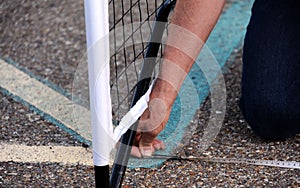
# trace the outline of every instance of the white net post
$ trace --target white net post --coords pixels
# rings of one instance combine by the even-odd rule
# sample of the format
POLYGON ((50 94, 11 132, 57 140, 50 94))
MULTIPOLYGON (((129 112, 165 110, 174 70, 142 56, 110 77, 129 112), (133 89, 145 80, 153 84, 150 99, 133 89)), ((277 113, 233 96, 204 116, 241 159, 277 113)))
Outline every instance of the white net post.
POLYGON ((110 81, 109 50, 109 39, 108 4, 108 0, 85 0, 85 17, 86 31, 88 63, 89 81, 90 101, 92 132, 94 166, 104 166, 109 164, 109 156, 112 146, 112 136, 113 132, 111 108, 110 88, 109 79, 110 81))

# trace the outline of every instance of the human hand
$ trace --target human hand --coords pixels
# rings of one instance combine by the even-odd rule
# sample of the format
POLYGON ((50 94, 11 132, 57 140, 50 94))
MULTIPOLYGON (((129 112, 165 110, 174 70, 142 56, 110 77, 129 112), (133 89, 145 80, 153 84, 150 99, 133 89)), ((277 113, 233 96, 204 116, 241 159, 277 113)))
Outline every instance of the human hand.
POLYGON ((170 85, 166 86, 164 81, 158 79, 155 85, 150 96, 150 100, 147 108, 140 118, 136 136, 135 135, 135 140, 132 147, 131 154, 133 156, 140 158, 144 156, 151 156, 156 150, 160 150, 165 149, 164 143, 160 140, 156 138, 159 133, 163 130, 169 118, 171 110, 172 105, 178 93, 170 85), (164 89, 160 89, 163 84, 164 89))
POLYGON ((139 123, 137 132, 133 146, 131 151, 131 155, 140 158, 144 156, 151 156, 156 150, 160 150, 165 149, 165 147, 164 143, 160 140, 156 138, 159 133, 163 130, 167 122, 169 117, 170 111, 165 107, 164 102, 159 99, 154 99, 150 101, 149 106, 142 115, 139 121, 139 123))

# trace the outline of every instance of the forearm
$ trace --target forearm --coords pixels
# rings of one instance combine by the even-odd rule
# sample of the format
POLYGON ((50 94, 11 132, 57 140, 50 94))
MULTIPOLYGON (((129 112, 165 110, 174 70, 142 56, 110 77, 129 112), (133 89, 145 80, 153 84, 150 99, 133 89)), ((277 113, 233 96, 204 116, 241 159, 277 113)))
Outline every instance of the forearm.
POLYGON ((190 70, 201 49, 209 36, 221 13, 225 2, 225 0, 177 0, 177 2, 169 29, 169 33, 166 47, 164 53, 164 62, 162 63, 161 70, 159 77, 150 98, 154 98, 158 97, 163 99, 169 107, 172 105, 176 97, 182 83, 187 74, 190 70))
POLYGON ((204 43, 207 39, 211 31, 216 23, 224 5, 224 0, 177 0, 177 2, 171 23, 169 26, 167 44, 164 53, 164 59, 161 67, 161 71, 150 95, 150 100, 148 109, 143 114, 140 119, 138 135, 135 140, 136 144, 132 149, 131 154, 138 157, 145 156, 150 156, 155 150, 164 149, 164 144, 155 137, 162 131, 168 120, 172 106, 184 79, 191 68, 204 43))

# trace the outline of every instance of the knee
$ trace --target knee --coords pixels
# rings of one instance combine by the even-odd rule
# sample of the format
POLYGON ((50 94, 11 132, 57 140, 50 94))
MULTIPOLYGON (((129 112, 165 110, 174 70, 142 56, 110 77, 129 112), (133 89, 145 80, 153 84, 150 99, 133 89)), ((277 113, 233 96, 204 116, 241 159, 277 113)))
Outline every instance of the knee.
POLYGON ((257 135, 264 140, 271 141, 279 140, 283 140, 294 136, 300 132, 300 113, 290 112, 289 108, 285 105, 280 104, 276 101, 271 102, 267 100, 259 100, 257 99, 253 101, 245 101, 241 98, 240 106, 243 114, 247 122, 254 132, 257 135))
POLYGON ((266 141, 279 141, 287 139, 292 137, 296 135, 296 134, 300 132, 296 129, 295 128, 296 125, 289 124, 283 121, 279 122, 272 121, 268 120, 262 120, 264 121, 258 120, 251 120, 251 119, 247 121, 252 129, 254 133, 262 139, 266 141))

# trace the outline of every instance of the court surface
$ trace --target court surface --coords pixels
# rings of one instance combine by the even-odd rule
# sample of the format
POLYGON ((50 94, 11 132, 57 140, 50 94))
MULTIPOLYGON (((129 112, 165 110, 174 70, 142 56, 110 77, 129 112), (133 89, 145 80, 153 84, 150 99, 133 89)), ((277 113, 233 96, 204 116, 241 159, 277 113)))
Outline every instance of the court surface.
MULTIPOLYGON (((94 185, 91 149, 87 145, 86 138, 90 135, 79 135, 72 114, 73 104, 71 100, 72 84, 77 65, 84 53, 85 47, 85 41, 83 1, 71 0, 69 1, 25 1, 21 4, 17 1, 8 1, 0 3, 2 14, 1 22, 0 63, 1 130, 0 139, 0 187, 33 186, 41 186, 90 187, 94 185)), ((224 70, 224 75, 227 88, 227 110, 221 131, 214 142, 203 155, 213 157, 229 157, 240 158, 290 160, 300 161, 299 156, 299 136, 283 142, 264 143, 255 136, 247 126, 240 113, 237 105, 239 94, 239 82, 241 74, 241 49, 243 37, 250 13, 251 2, 229 1, 220 20, 208 42, 209 47, 224 70)), ((189 187, 257 186, 287 186, 296 187, 300 185, 299 170, 291 169, 233 164, 208 163, 199 161, 168 161, 153 169, 136 168, 128 170, 124 184, 133 187, 150 187, 154 186, 189 187)), ((184 120, 186 128, 197 127, 191 139, 185 142, 177 154, 197 156, 197 144, 202 135, 201 131, 209 116, 210 103, 208 98, 192 118, 184 120)), ((81 121, 85 121, 89 114, 83 109, 81 121)), ((199 87, 199 91, 206 89, 199 87)), ((203 95, 203 102, 207 96, 203 95)))

